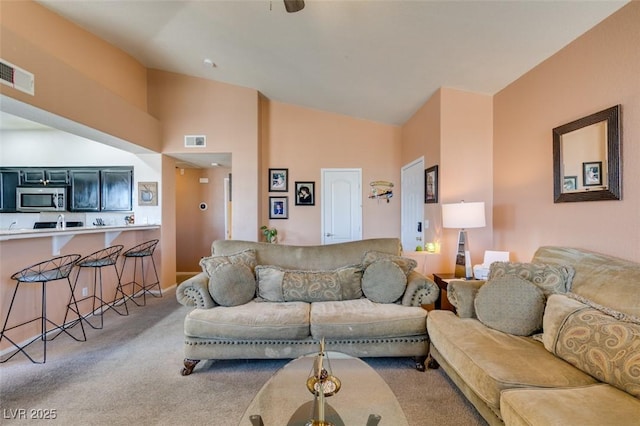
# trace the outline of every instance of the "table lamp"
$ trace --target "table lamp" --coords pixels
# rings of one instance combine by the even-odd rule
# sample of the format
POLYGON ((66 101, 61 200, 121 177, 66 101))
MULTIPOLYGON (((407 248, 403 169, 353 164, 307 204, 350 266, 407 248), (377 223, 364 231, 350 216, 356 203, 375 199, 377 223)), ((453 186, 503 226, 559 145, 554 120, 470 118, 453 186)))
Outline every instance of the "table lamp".
POLYGON ((473 228, 477 228, 486 226, 485 217, 485 202, 473 202, 467 203, 463 202, 452 204, 442 204, 443 228, 459 228, 458 248, 455 261, 455 277, 460 278, 473 279, 473 273, 466 229, 473 228))

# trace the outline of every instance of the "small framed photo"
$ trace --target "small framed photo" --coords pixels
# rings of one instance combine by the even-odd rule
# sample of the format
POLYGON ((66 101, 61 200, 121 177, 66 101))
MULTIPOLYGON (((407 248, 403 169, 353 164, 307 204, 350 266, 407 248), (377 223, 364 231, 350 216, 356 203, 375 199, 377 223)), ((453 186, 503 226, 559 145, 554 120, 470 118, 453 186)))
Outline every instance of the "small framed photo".
POLYGON ((296 181, 295 184, 296 196, 295 201, 295 205, 307 206, 311 206, 315 205, 315 182, 302 182, 296 181))
POLYGON ((563 185, 563 191, 565 192, 569 192, 577 190, 577 176, 564 176, 563 185))
POLYGON ((288 169, 283 169, 269 168, 269 192, 288 192, 288 169))
POLYGON ((288 219, 288 197, 269 197, 269 219, 288 219))
POLYGON ((438 203, 438 165, 433 165, 435 166, 430 167, 425 170, 425 203, 438 203))
POLYGON ((138 206, 158 206, 158 182, 138 182, 138 206))
POLYGON ((602 161, 596 161, 594 162, 583 162, 583 186, 602 186, 602 161))

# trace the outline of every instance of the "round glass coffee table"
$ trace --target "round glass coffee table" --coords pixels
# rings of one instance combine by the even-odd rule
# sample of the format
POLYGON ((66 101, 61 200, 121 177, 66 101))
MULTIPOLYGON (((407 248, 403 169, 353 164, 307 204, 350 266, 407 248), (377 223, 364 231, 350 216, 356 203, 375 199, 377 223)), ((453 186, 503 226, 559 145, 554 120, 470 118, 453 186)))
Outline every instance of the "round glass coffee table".
MULTIPOLYGON (((362 360, 337 352, 327 352, 328 364, 333 375, 339 378, 341 385, 339 392, 326 398, 325 419, 336 426, 345 425, 379 425, 408 426, 406 418, 393 392, 379 374, 362 360)), ((313 353, 293 360, 275 373, 264 385, 257 394, 245 412, 239 424, 241 426, 273 426, 278 425, 303 426, 312 419, 314 395, 308 390, 306 382, 312 370, 317 353, 313 353)))

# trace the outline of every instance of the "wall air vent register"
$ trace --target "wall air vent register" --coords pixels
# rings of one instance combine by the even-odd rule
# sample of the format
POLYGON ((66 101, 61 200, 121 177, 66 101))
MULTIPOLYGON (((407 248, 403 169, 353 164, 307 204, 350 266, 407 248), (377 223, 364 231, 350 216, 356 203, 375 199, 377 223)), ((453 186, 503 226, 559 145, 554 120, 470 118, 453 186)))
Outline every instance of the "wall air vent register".
POLYGON ((185 147, 206 147, 206 136, 204 135, 185 135, 184 139, 185 147))
POLYGON ((34 95, 34 76, 33 74, 2 59, 0 59, 0 82, 4 84, 28 94, 34 95))

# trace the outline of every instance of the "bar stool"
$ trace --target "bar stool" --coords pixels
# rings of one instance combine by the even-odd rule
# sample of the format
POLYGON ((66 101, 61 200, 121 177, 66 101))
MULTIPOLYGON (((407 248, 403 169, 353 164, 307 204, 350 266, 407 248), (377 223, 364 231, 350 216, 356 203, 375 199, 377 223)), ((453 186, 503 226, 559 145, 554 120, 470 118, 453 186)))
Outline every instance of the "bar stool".
POLYGON ((120 289, 124 295, 123 286, 132 286, 132 293, 126 297, 132 301, 138 306, 146 306, 146 294, 148 293, 154 297, 162 297, 162 293, 153 255, 159 240, 155 239, 146 242, 133 247, 123 253, 124 260, 120 275, 122 279, 125 267, 128 259, 132 258, 134 261, 134 268, 132 281, 121 285, 120 289), (151 283, 146 283, 145 265, 144 257, 150 257, 155 277, 155 281, 151 283), (141 265, 140 270, 141 282, 136 282, 136 275, 139 258, 141 265), (136 288, 140 288, 143 301, 141 305, 133 299, 141 296, 136 292, 136 288), (156 295, 149 290, 156 286, 158 287, 160 294, 156 295))
POLYGON ((77 261, 76 265, 78 269, 75 281, 73 286, 74 294, 77 287, 79 278, 83 268, 93 268, 93 291, 92 295, 77 299, 77 305, 86 300, 92 300, 92 309, 90 313, 83 315, 73 307, 74 303, 70 299, 64 321, 71 310, 79 317, 79 321, 83 320, 91 327, 95 329, 102 329, 104 324, 103 316, 106 310, 111 309, 120 315, 125 316, 129 314, 126 302, 126 297, 120 284, 120 275, 116 265, 119 256, 124 247, 123 245, 115 245, 97 251, 77 261), (103 297, 102 268, 112 266, 116 274, 118 284, 113 302, 106 302, 103 297), (93 325, 89 319, 92 316, 100 318, 99 325, 93 325), (119 302, 123 302, 125 313, 118 311, 115 307, 119 302), (119 292, 121 297, 117 298, 119 292))
POLYGON ((0 362, 4 363, 20 352, 21 352, 34 363, 41 364, 46 363, 46 353, 47 341, 52 340, 64 332, 77 341, 86 341, 86 334, 81 322, 82 339, 74 337, 68 330, 79 321, 69 325, 65 322, 61 325, 55 323, 47 317, 46 306, 46 289, 49 282, 63 279, 67 280, 71 295, 71 302, 77 307, 77 302, 73 293, 73 288, 69 276, 76 262, 82 256, 78 254, 73 254, 53 258, 33 265, 13 274, 10 278, 18 281, 11 301, 0 337, 0 342, 4 337, 18 350, 0 362), (28 284, 41 283, 42 294, 41 307, 41 316, 14 326, 7 327, 18 289, 22 283, 28 284), (6 332, 31 323, 40 320, 41 328, 40 335, 33 338, 25 344, 19 344, 7 336, 6 332), (43 357, 41 362, 34 360, 25 349, 38 340, 43 340, 43 357), (48 340, 46 335, 57 330, 60 331, 48 340), (55 327, 48 329, 47 323, 55 327))

